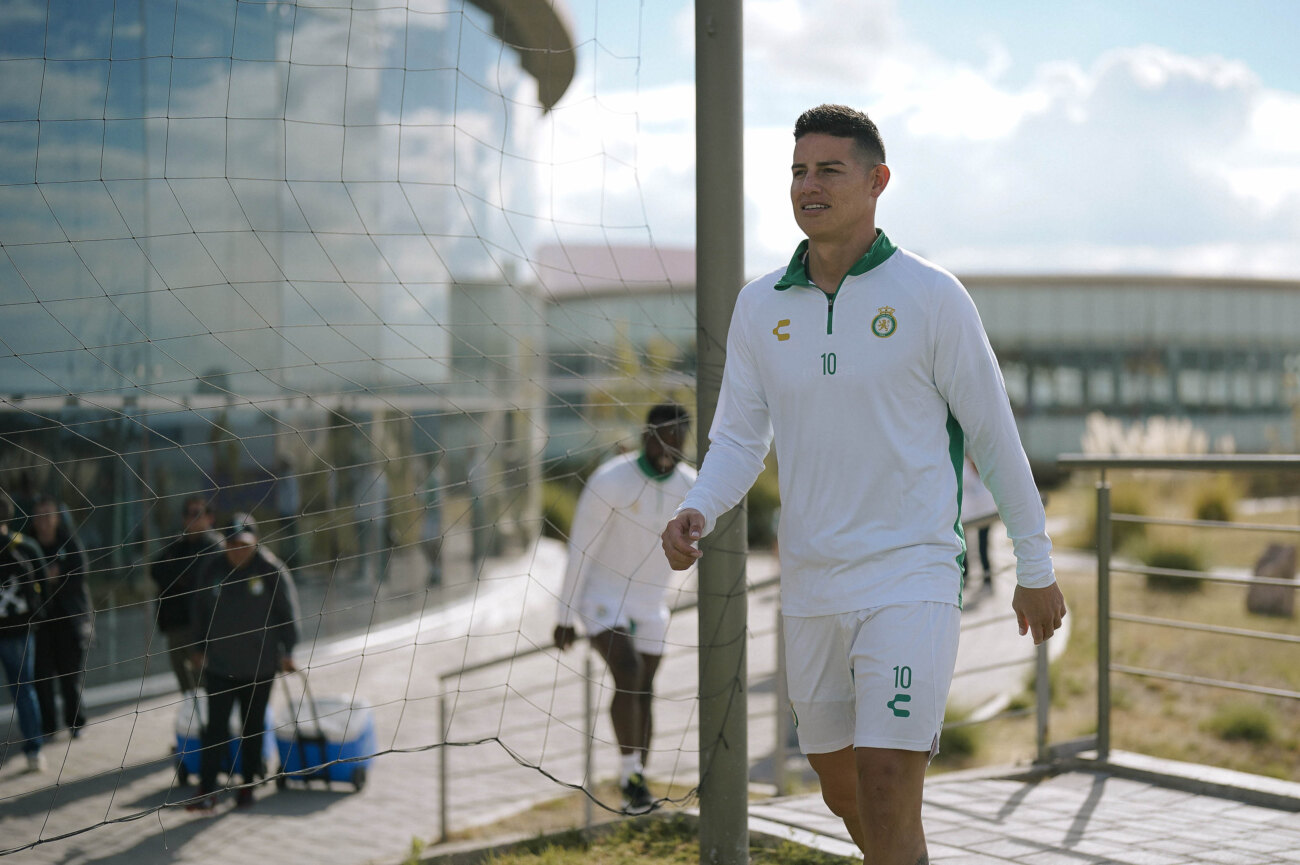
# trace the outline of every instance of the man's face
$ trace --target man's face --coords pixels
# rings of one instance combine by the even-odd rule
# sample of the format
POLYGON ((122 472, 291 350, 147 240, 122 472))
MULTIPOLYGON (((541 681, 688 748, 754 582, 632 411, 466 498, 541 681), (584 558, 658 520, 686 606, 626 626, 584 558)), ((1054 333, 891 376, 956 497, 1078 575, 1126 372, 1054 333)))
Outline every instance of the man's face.
POLYGON ((242 568, 250 563, 257 551, 257 541, 255 536, 248 532, 242 532, 226 540, 226 555, 229 562, 236 568, 242 568))
POLYGON ((661 474, 672 470, 682 458, 682 451, 688 427, 681 423, 669 423, 647 429, 643 437, 643 447, 648 461, 661 474))
POLYGON ((184 523, 183 532, 187 535, 196 535, 210 530, 212 526, 212 513, 201 504, 192 502, 186 505, 183 514, 184 523))
POLYGON ((791 199, 796 223, 810 240, 825 242, 850 241, 868 225, 874 226, 875 203, 888 179, 887 168, 871 165, 853 139, 810 132, 796 141, 792 166, 791 199))

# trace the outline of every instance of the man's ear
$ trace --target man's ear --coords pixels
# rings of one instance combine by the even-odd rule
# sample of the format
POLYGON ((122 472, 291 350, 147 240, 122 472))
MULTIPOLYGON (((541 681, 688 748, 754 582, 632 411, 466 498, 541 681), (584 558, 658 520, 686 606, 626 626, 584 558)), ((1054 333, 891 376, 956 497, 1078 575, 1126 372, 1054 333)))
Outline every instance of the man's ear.
POLYGON ((891 174, 889 167, 883 163, 879 163, 874 169, 871 192, 873 197, 879 197, 883 192, 888 184, 891 174))

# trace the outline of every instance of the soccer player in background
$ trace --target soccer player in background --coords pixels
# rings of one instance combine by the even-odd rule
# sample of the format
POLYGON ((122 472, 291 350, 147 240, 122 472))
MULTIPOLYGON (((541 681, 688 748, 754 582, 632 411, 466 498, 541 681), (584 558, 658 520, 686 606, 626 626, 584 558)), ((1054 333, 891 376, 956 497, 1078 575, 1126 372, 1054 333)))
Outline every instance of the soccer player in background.
POLYGON ((601 464, 591 476, 578 501, 569 537, 569 559, 560 595, 554 642, 563 651, 576 641, 579 621, 614 676, 615 690, 610 712, 621 755, 620 785, 626 800, 623 808, 630 813, 643 813, 654 803, 643 774, 652 736, 652 684, 662 656, 669 619, 666 597, 674 578, 659 549, 659 529, 672 515, 695 479, 695 471, 680 461, 690 419, 686 409, 672 402, 651 407, 642 434, 640 452, 620 455, 601 464))
POLYGON ((752 486, 774 441, 777 452, 782 508, 779 543, 789 691, 801 748, 819 777, 823 796, 872 865, 912 865, 929 862, 921 818, 924 773, 936 750, 956 657, 965 545, 959 523, 963 448, 970 450, 1010 532, 1019 566, 1013 604, 1021 634, 1031 633, 1036 644, 1051 637, 1067 611, 1051 563, 1044 511, 1019 439, 1002 378, 973 302, 956 277, 895 245, 875 224, 876 204, 891 178, 879 132, 867 115, 843 106, 823 105, 805 112, 796 123, 790 195, 796 222, 806 237, 783 268, 752 281, 740 292, 731 321, 725 370, 708 452, 695 485, 662 534, 664 551, 673 568, 688 568, 701 554, 695 544, 752 486))

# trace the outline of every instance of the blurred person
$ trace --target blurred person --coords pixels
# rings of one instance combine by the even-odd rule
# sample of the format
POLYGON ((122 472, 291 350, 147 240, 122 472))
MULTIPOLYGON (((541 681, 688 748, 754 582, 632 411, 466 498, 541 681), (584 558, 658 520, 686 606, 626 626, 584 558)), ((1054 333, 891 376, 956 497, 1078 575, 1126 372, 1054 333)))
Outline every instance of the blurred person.
POLYGON ((81 702, 86 663, 93 628, 91 599, 87 581, 89 562, 84 550, 69 528, 60 503, 50 496, 43 494, 36 497, 30 521, 31 536, 39 549, 45 616, 36 632, 36 684, 44 731, 47 738, 59 731, 59 717, 73 738, 78 738, 86 722, 81 702))
POLYGON ((695 545, 750 489, 775 441, 782 507, 779 543, 788 682, 800 745, 819 777, 823 796, 871 864, 912 865, 929 861, 920 815, 925 770, 937 747, 957 652, 964 543, 959 521, 962 448, 967 446, 980 466, 1015 545, 1019 577, 1012 603, 1020 631, 1039 644, 1059 628, 1066 609, 1053 572, 1043 509, 1019 438, 999 369, 972 300, 958 280, 940 268, 896 246, 875 224, 876 206, 891 177, 879 131, 865 113, 825 104, 804 113, 796 123, 790 194, 796 222, 805 236, 786 267, 754 280, 740 292, 731 321, 721 391, 700 478, 662 534, 664 551, 674 568, 690 567, 702 555, 695 545))
POLYGON ((35 687, 35 643, 32 626, 42 614, 42 588, 35 559, 40 554, 27 538, 9 527, 15 513, 13 504, 7 495, 0 493, 0 665, 3 669, 10 697, 14 705, 28 772, 43 772, 47 766, 42 752, 43 734, 39 702, 35 687))
POLYGON ((242 717, 240 767, 243 784, 236 793, 236 805, 243 808, 254 803, 253 783, 266 772, 262 764, 265 717, 275 675, 297 670, 291 654, 297 641, 298 608, 295 584, 285 563, 259 544, 256 522, 246 514, 236 514, 226 537, 223 554, 212 562, 205 575, 201 589, 193 594, 192 618, 197 631, 192 661, 207 693, 207 722, 201 732, 199 797, 187 805, 187 810, 210 813, 216 807, 216 782, 230 738, 229 719, 236 702, 242 717))
POLYGON ((558 623, 553 631, 556 647, 564 651, 576 641, 578 622, 608 666, 616 685, 610 713, 621 756, 620 784, 628 813, 648 811, 654 802, 643 774, 652 736, 653 681, 663 654, 669 616, 666 595, 673 581, 672 570, 659 552, 659 530, 691 487, 696 473, 680 461, 691 418, 684 407, 671 402, 651 407, 642 430, 640 452, 620 455, 601 464, 591 476, 578 500, 569 537, 569 557, 558 605, 558 623))
MULTIPOLYGON (((992 588, 992 578, 993 572, 989 549, 991 522, 997 515, 997 509, 992 495, 982 481, 975 463, 968 455, 964 461, 961 511, 963 524, 978 520, 980 524, 977 529, 977 549, 982 575, 982 586, 987 589, 992 588)), ((969 555, 963 559, 963 587, 966 583, 966 576, 970 568, 969 555)))
POLYGON ((182 694, 192 694, 198 687, 198 671, 191 665, 191 645, 195 638, 191 617, 194 592, 199 589, 202 574, 223 552, 223 538, 213 528, 214 516, 207 500, 200 496, 189 496, 182 504, 182 533, 163 548, 151 564, 150 575, 157 588, 156 623, 167 639, 169 660, 182 694))

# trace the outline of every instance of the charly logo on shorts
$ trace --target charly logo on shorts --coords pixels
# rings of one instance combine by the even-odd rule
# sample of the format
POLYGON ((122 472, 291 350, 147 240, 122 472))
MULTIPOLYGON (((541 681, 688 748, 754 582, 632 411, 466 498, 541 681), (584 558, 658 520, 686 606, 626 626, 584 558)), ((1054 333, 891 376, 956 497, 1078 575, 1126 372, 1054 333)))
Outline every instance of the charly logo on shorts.
POLYGON ((871 327, 874 335, 883 338, 891 336, 897 330, 898 322, 894 315, 895 309, 887 305, 882 307, 878 308, 878 314, 872 321, 871 327))
POLYGON ((905 718, 910 716, 910 710, 899 708, 897 704, 910 702, 911 698, 909 694, 903 693, 897 693, 893 699, 887 703, 887 707, 891 709, 896 717, 901 717, 905 718))

